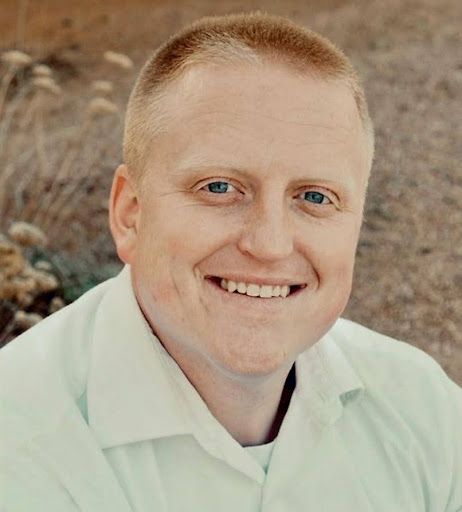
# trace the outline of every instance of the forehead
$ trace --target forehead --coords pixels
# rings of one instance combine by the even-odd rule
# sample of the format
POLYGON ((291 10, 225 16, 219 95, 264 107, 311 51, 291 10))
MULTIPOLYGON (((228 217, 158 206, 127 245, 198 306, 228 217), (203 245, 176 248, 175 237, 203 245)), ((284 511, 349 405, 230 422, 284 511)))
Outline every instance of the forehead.
POLYGON ((308 75, 300 76, 282 66, 270 64, 253 69, 245 65, 223 66, 193 66, 169 89, 163 107, 170 113, 165 133, 156 143, 156 153, 170 169, 175 168, 179 161, 221 163, 246 168, 267 169, 271 167, 298 170, 312 166, 317 167, 322 165, 324 172, 338 168, 341 159, 343 168, 350 166, 357 168, 363 164, 363 142, 361 121, 352 94, 346 85, 338 80, 328 81, 308 75))

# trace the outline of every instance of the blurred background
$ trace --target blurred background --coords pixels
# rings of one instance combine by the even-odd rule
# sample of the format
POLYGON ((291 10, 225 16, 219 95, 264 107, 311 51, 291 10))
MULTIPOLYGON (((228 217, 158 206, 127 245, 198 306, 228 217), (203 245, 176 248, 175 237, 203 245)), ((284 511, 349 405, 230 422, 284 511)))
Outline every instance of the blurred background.
POLYGON ((116 274, 120 267, 108 229, 107 202, 113 173, 120 161, 124 107, 138 71, 151 52, 173 32, 200 16, 258 9, 288 17, 327 36, 347 53, 363 78, 376 133, 376 153, 357 256, 353 294, 343 316, 425 350, 440 363, 453 380, 462 385, 462 157, 460 104, 462 99, 462 2, 458 0, 311 0, 210 1, 112 0, 0 0, 0 347, 45 316, 66 305, 99 282, 116 274))

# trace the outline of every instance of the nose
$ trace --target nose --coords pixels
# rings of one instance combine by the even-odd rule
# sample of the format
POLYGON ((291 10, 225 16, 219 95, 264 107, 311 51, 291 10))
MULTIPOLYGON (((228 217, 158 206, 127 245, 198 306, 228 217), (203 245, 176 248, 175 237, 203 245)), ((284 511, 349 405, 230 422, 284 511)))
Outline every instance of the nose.
POLYGON ((294 246, 293 239, 293 232, 289 217, 289 213, 282 202, 277 204, 273 201, 268 200, 263 204, 251 208, 251 210, 244 223, 238 245, 239 250, 243 253, 248 254, 259 260, 269 262, 280 260, 288 257, 293 251, 294 246))

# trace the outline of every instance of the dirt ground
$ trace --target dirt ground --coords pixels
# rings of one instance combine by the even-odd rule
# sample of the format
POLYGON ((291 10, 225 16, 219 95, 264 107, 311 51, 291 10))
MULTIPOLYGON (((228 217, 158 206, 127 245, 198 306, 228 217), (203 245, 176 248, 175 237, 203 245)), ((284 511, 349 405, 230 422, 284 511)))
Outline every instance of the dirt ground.
MULTIPOLYGON (((353 292, 344 316, 393 337, 418 346, 435 358, 455 381, 462 385, 462 171, 460 165, 462 158, 460 111, 462 96, 462 4, 461 0, 313 1, 236 1, 148 1, 32 0, 26 1, 0 0, 0 50, 21 46, 40 60, 51 55, 60 65, 58 72, 76 101, 92 80, 102 76, 101 53, 105 50, 121 51, 130 56, 138 70, 150 52, 172 32, 200 16, 258 9, 287 16, 329 37, 350 56, 363 78, 376 131, 376 156, 367 199, 366 214, 358 249, 353 292)), ((104 68, 104 77, 118 80, 120 101, 125 101, 136 74, 120 79, 104 68)), ((111 166, 121 156, 118 148, 104 164, 108 170, 98 192, 103 199, 109 190, 111 166)), ((112 243, 106 238, 104 249, 107 259, 115 258, 112 243)), ((107 229, 104 209, 98 213, 99 229, 107 229)))

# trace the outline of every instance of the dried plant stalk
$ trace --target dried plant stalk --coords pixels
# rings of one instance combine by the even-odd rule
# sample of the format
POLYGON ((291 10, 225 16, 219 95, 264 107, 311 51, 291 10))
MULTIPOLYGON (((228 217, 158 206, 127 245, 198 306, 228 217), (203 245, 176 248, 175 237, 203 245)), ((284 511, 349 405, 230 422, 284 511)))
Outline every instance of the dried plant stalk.
POLYGON ((26 22, 27 17, 28 5, 29 4, 28 0, 20 0, 19 5, 17 20, 17 25, 16 38, 18 47, 24 47, 26 22))
POLYGON ((86 117, 78 129, 76 135, 71 141, 58 170, 54 176, 49 189, 46 193, 42 186, 42 203, 36 207, 35 212, 31 220, 45 229, 47 229, 50 223, 50 219, 56 207, 54 204, 60 194, 61 184, 66 182, 70 177, 73 164, 77 156, 83 140, 88 131, 91 121, 90 117, 86 117))

